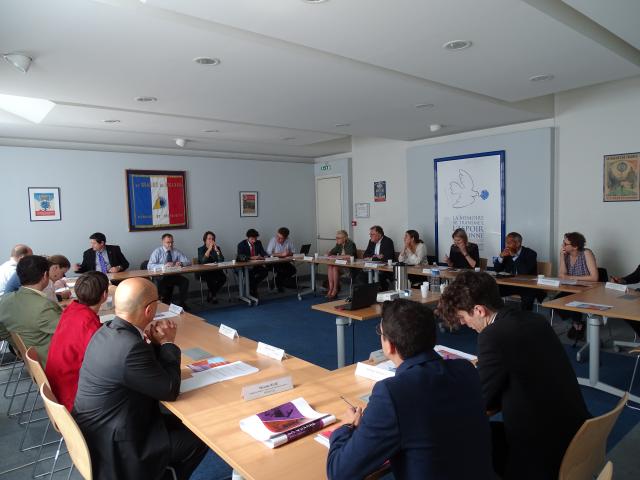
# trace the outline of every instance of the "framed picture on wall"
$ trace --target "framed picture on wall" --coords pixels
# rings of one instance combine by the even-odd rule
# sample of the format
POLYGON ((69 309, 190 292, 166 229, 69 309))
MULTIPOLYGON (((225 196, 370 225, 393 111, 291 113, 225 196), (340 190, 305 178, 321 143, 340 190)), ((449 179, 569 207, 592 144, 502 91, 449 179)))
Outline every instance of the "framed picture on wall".
POLYGON ((240 217, 258 217, 258 191, 239 191, 240 205, 240 217))
POLYGON ((358 218, 369 218, 370 216, 370 204, 368 203, 356 203, 355 206, 355 217, 358 218))
POLYGON ((640 152, 610 155, 604 155, 603 176, 603 202, 637 201, 640 200, 640 152))
POLYGON ((133 170, 126 170, 126 181, 128 205, 129 231, 165 230, 170 229, 188 229, 188 219, 186 185, 186 173, 182 171, 133 170))
POLYGON ((60 187, 28 187, 28 192, 30 216, 30 221, 61 221, 60 198, 60 187))
POLYGON ((374 201, 377 202, 385 202, 386 200, 387 192, 386 185, 386 181, 374 181, 374 201))

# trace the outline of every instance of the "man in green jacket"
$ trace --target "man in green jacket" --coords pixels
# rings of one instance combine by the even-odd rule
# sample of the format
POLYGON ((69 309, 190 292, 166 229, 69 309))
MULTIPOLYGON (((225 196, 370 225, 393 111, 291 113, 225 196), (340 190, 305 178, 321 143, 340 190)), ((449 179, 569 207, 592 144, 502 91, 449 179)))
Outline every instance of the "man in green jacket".
POLYGON ((42 292, 49 282, 49 262, 45 257, 33 255, 24 257, 18 262, 16 271, 22 286, 18 291, 3 296, 0 302, 0 339, 5 340, 9 338, 9 332, 14 332, 20 335, 27 348, 34 346, 44 367, 46 363, 50 342, 59 321, 62 310, 58 304, 48 299, 42 292))

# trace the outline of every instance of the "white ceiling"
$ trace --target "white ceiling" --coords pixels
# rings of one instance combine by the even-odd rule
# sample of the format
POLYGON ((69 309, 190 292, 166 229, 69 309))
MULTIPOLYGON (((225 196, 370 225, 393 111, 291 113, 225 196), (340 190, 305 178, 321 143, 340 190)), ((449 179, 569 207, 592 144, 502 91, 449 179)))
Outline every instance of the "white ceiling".
POLYGON ((602 18, 588 9, 584 0, 523 0, 331 0, 314 6, 299 0, 129 0, 3 0, 0 9, 0 48, 5 52, 20 52, 35 58, 26 76, 0 61, 0 93, 47 98, 57 105, 39 126, 0 112, 0 144, 13 144, 198 155, 219 155, 291 161, 312 161, 314 157, 350 151, 350 135, 371 136, 404 140, 430 137, 549 117, 554 114, 551 93, 640 74, 640 52, 610 32, 623 36, 625 12, 634 13, 636 3, 616 0, 620 13, 602 18), (456 52, 444 51, 442 44, 455 39, 472 40, 472 48, 456 52), (220 66, 201 66, 192 61, 200 55, 221 58, 220 66), (555 78, 546 82, 529 82, 530 76, 551 73, 555 78), (156 96, 157 103, 136 103, 136 96, 156 96), (432 122, 445 126, 435 134, 428 130, 432 122), (174 138, 187 138, 187 147, 179 149, 174 138), (415 109, 419 103, 433 104, 433 108, 415 109), (106 125, 103 120, 116 118, 122 122, 106 125), (576 10, 582 2, 585 14, 576 10), (595 24, 601 20, 609 30, 595 24))

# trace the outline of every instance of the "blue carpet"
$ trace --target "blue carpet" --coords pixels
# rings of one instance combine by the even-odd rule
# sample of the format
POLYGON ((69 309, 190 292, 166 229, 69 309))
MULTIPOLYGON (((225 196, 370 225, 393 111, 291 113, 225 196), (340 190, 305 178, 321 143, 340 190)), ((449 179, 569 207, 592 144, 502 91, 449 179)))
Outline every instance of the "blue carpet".
MULTIPOLYGON (((308 297, 299 302, 295 296, 271 300, 261 300, 260 306, 251 308, 243 305, 197 313, 215 326, 223 323, 237 330, 241 336, 260 341, 285 349, 287 353, 328 369, 337 369, 335 319, 331 315, 311 310, 311 305, 327 301, 321 297, 308 297)), ((371 351, 380 349, 380 341, 375 331, 375 326, 380 320, 375 319, 367 321, 354 323, 345 336, 347 361, 359 361, 367 359, 371 351)), ((624 355, 602 352, 600 375, 602 381, 619 388, 626 389, 633 369, 634 358, 624 355)), ((476 353, 476 333, 464 326, 460 331, 453 333, 438 333, 438 343, 470 353, 476 353)), ((193 476, 192 480, 218 479, 229 478, 232 470, 220 459, 210 452, 193 476)), ((596 416, 612 409, 618 401, 617 397, 586 387, 581 387, 584 398, 591 413, 596 416)), ((625 408, 609 437, 608 450, 612 448, 640 421, 640 412, 625 408)), ((575 362, 575 349, 570 346, 564 346, 578 376, 587 377, 589 364, 575 362)), ((636 385, 633 392, 640 395, 640 386, 636 385)))

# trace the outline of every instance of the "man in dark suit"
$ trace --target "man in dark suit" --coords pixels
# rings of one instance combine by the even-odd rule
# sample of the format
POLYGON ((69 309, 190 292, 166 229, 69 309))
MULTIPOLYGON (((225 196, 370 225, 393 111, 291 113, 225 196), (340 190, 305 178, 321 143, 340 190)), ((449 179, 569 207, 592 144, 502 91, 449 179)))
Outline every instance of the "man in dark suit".
MULTIPOLYGON (((363 254, 363 258, 368 260, 386 262, 389 260, 394 260, 395 251, 393 242, 390 238, 385 236, 382 227, 376 225, 370 228, 369 236, 370 240, 366 249, 363 254)), ((379 280, 383 291, 389 289, 389 282, 393 280, 393 274, 389 272, 379 272, 379 280)), ((368 283, 368 273, 362 270, 356 279, 360 283, 368 283)))
MULTIPOLYGON (((250 260, 263 260, 267 255, 260 240, 257 239, 260 236, 258 231, 254 229, 249 229, 246 233, 246 240, 241 241, 237 247, 237 256, 241 255, 250 260)), ((264 266, 260 265, 251 268, 249 272, 250 288, 250 294, 254 297, 258 297, 258 293, 257 291, 259 283, 263 281, 268 275, 268 269, 264 266)))
POLYGON ((114 273, 126 270, 129 266, 129 263, 121 251, 120 247, 116 245, 106 245, 106 237, 103 233, 97 232, 89 236, 91 247, 83 252, 83 257, 82 264, 76 264, 74 269, 76 273, 82 273, 94 270, 104 273, 114 273))
POLYGON ((561 461, 569 444, 577 431, 590 416, 585 404, 574 372, 566 353, 557 336, 545 318, 537 314, 504 307, 495 280, 487 273, 461 272, 441 296, 437 311, 449 325, 464 324, 478 332, 478 366, 487 412, 491 414, 502 411, 503 422, 492 422, 493 459, 496 472, 504 479, 533 480, 557 480, 561 461))
MULTIPOLYGON (((494 261, 494 268, 496 272, 505 272, 514 275, 537 275, 537 253, 533 250, 527 247, 522 246, 522 236, 516 232, 510 232, 505 239, 505 248, 494 261)), ((519 295, 521 298, 521 310, 532 310, 534 302, 537 297, 544 298, 544 292, 534 289, 500 285, 499 289, 501 297, 506 297, 512 295, 519 295)))
POLYGON ((158 293, 155 285, 146 279, 136 278, 123 281, 115 292, 116 318, 106 324, 95 333, 87 347, 79 376, 78 389, 72 413, 85 437, 91 456, 94 480, 155 480, 162 477, 166 467, 173 467, 179 479, 188 479, 207 451, 206 446, 176 418, 160 411, 159 400, 172 401, 178 397, 180 386, 180 349, 173 343, 176 333, 176 325, 173 321, 152 322, 157 309, 158 293), (149 338, 150 344, 145 341, 145 336, 149 338))
POLYGON ((378 327, 383 352, 397 367, 394 377, 379 381, 375 384, 364 416, 361 408, 349 409, 344 417, 347 423, 331 434, 327 468, 327 474, 330 480, 363 478, 378 469, 384 461, 389 460, 396 480, 431 479, 463 479, 486 480, 492 478, 489 423, 485 414, 478 374, 472 364, 466 360, 443 360, 433 349, 436 339, 436 327, 433 313, 426 306, 407 300, 402 299, 384 303, 381 322, 378 327))

